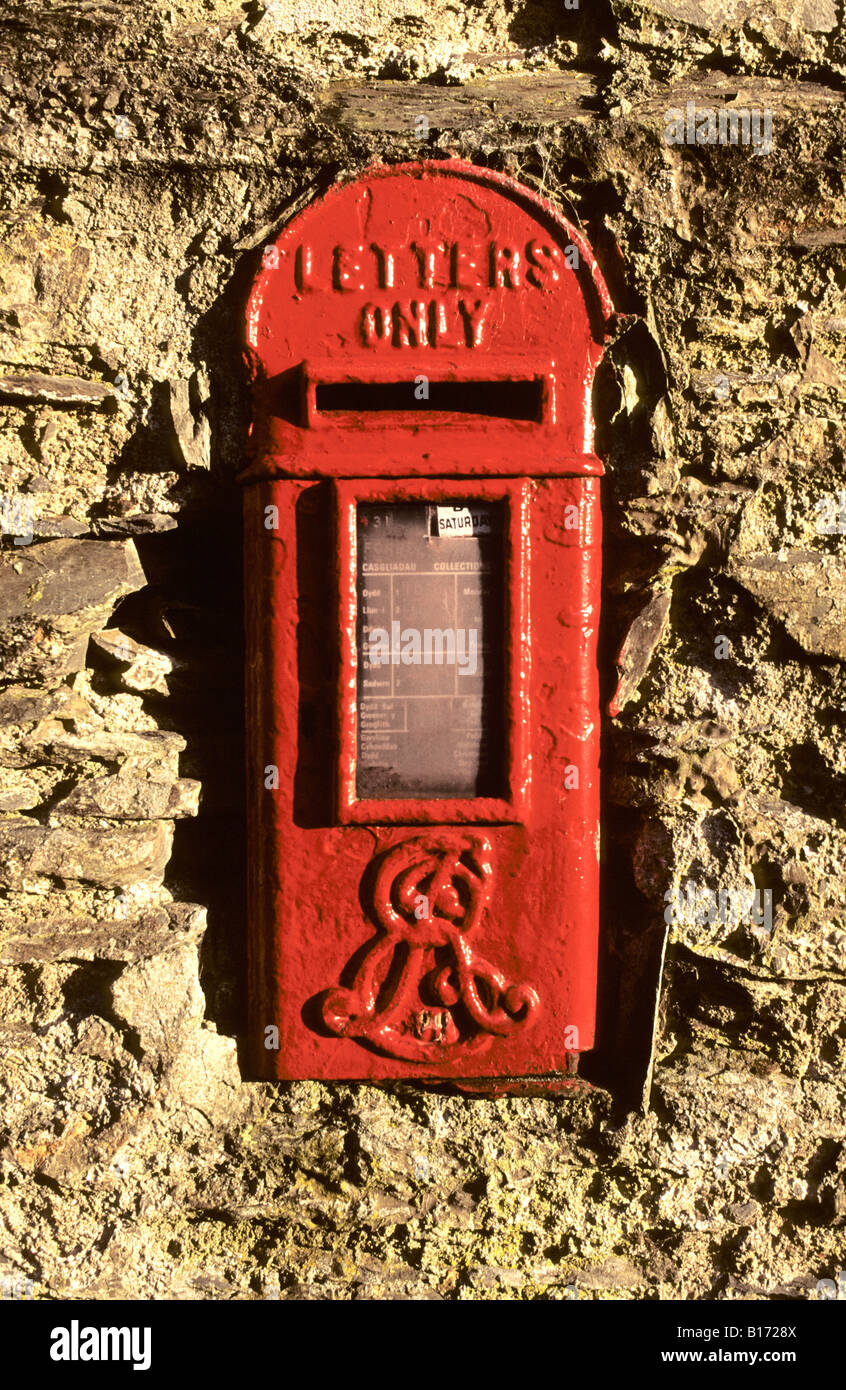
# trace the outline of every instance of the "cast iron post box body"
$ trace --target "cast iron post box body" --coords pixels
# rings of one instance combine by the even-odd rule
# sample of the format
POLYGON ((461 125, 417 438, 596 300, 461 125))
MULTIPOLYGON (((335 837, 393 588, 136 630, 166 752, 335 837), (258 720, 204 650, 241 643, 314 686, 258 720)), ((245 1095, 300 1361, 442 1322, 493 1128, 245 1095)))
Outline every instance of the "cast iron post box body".
POLYGON ((590 388, 613 306, 586 241, 549 204, 505 177, 453 160, 373 169, 299 212, 265 252, 248 307, 247 351, 253 377, 254 417, 245 493, 251 1067, 259 1077, 484 1080, 571 1074, 573 1055, 594 1045, 599 858, 597 626, 600 590, 599 461, 592 452, 590 388))

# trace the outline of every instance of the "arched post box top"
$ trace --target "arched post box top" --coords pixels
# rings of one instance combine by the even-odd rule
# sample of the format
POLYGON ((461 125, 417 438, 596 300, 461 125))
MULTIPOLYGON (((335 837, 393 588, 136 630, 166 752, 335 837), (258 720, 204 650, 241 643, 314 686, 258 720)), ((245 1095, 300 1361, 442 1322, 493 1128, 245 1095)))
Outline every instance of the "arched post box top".
POLYGON ((242 481, 277 476, 492 474, 589 474, 603 471, 592 450, 591 385, 615 310, 588 242, 551 204, 506 176, 458 161, 427 161, 375 168, 332 189, 296 215, 265 250, 247 308, 246 348, 253 389, 251 460, 242 481))

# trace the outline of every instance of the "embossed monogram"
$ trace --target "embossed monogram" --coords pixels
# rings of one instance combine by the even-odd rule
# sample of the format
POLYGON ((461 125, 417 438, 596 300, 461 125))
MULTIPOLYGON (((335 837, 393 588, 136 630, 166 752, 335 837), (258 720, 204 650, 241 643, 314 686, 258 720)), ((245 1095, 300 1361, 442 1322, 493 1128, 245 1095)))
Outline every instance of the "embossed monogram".
POLYGON ((491 845, 486 836, 444 831, 407 840, 393 847, 380 862, 370 897, 370 912, 381 933, 367 944, 351 986, 331 989, 322 999, 322 1016, 327 1027, 336 1035, 353 1038, 393 1057, 416 1062, 436 1062, 460 1052, 474 1055, 489 1048, 493 1039, 531 1022, 539 1007, 538 993, 526 983, 509 984, 501 972, 475 951, 470 938, 484 916, 492 886, 491 845))

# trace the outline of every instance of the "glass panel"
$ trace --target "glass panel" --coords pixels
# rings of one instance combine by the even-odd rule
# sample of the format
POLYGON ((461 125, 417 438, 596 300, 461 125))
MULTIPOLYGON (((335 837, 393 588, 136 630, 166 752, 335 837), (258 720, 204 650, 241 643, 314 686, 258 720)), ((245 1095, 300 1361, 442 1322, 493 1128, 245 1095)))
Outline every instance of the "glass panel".
POLYGON ((504 551, 507 503, 469 501, 454 503, 360 504, 357 510, 358 560, 357 586, 358 710, 356 795, 361 798, 503 797, 507 796, 504 680, 505 656, 504 551))

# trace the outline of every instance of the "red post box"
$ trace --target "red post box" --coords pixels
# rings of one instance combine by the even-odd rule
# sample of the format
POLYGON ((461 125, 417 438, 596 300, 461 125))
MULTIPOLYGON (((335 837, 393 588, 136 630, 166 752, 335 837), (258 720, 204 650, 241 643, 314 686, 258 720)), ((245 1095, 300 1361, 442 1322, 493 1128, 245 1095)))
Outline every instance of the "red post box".
POLYGON ((425 162, 371 170, 301 211, 266 250, 249 301, 246 339, 255 399, 245 499, 251 1068, 269 1078, 479 1080, 573 1075, 575 1056, 594 1044, 598 920, 599 724, 596 639, 600 591, 599 459, 592 453, 591 383, 613 311, 589 245, 547 202, 504 176, 457 162, 425 162))

